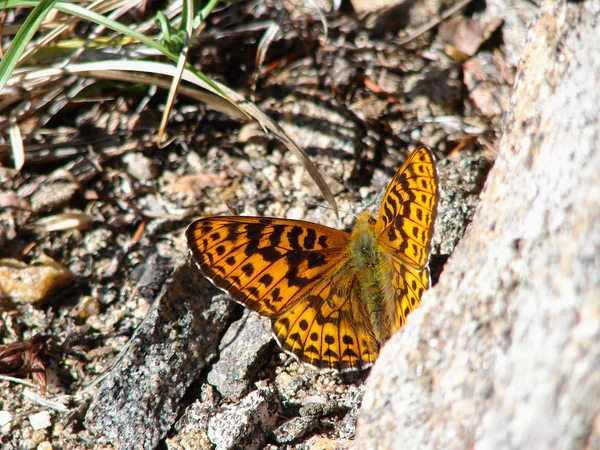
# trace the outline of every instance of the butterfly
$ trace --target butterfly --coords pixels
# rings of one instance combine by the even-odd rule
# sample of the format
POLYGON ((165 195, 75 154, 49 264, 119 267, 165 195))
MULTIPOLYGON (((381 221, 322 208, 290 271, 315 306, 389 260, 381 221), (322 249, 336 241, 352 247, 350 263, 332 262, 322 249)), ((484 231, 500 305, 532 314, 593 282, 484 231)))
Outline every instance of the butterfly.
POLYGON ((421 146, 412 153, 397 172, 388 186, 376 220, 366 211, 359 215, 352 233, 304 221, 273 218, 230 216, 204 218, 191 223, 186 232, 187 242, 193 257, 202 273, 215 285, 250 310, 271 318, 274 335, 282 348, 304 362, 316 367, 344 371, 362 370, 373 364, 383 343, 398 329, 404 325, 408 314, 419 305, 423 292, 430 286, 428 263, 439 197, 438 180, 433 155, 427 147, 421 146))

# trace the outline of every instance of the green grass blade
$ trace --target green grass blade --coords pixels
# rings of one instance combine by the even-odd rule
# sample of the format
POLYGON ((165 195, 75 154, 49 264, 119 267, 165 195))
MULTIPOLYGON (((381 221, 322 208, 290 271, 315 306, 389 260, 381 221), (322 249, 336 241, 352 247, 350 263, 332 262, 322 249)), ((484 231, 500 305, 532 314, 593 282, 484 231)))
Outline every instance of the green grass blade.
POLYGON ((56 0, 41 0, 35 4, 34 8, 18 31, 10 45, 4 57, 0 62, 0 91, 1 93, 10 75, 18 63, 21 56, 24 52, 31 39, 47 15, 54 7, 57 2, 56 0))

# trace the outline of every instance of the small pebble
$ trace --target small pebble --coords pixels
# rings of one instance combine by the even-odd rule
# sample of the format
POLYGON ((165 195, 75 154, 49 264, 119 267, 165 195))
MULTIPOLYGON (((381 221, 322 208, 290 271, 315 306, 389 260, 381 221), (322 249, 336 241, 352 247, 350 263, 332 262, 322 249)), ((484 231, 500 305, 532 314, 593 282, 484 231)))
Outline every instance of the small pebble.
POLYGON ((47 428, 51 426, 51 417, 49 411, 43 411, 29 416, 29 421, 31 425, 34 430, 41 430, 47 428))
POLYGON ((76 184, 68 182, 53 182, 55 183, 41 184, 31 196, 30 201, 32 211, 38 213, 43 212, 47 212, 58 209, 70 203, 77 190, 76 184))
POLYGON ((47 296, 58 289, 66 287, 73 282, 74 276, 68 269, 47 256, 44 256, 30 265, 14 259, 4 259, 0 260, 0 295, 4 295, 18 303, 37 303, 47 298, 47 296))
POLYGON ((126 166, 127 173, 133 177, 141 181, 147 181, 155 179, 158 174, 158 170, 152 159, 147 157, 143 154, 138 152, 128 153, 123 156, 123 161, 126 166))

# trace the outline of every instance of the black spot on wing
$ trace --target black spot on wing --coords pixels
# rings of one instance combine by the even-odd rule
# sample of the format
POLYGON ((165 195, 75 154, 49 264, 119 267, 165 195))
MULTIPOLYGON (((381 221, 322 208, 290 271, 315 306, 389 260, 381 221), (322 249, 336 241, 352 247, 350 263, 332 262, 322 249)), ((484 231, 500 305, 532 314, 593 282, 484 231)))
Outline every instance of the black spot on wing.
POLYGON ((321 235, 318 239, 319 246, 325 249, 325 248, 329 248, 327 242, 327 236, 323 235, 321 235))
POLYGON ((307 234, 305 238, 303 244, 304 248, 309 249, 309 250, 314 249, 316 242, 317 237, 316 232, 312 229, 307 229, 307 234))
POLYGON ((246 263, 241 269, 244 274, 248 277, 252 276, 254 273, 254 269, 255 271, 254 265, 250 263, 246 263))
POLYGON ((323 266, 327 264, 327 259, 325 255, 320 253, 310 253, 307 258, 308 268, 308 269, 312 269, 323 266))
POLYGON ((333 350, 329 348, 322 354, 325 356, 329 358, 336 359, 338 359, 338 353, 337 353, 333 350))
POLYGON ((264 274, 259 278, 258 282, 262 284, 267 287, 271 285, 272 284, 274 280, 272 276, 271 275, 267 273, 268 274, 264 274))
POLYGON ((303 249, 301 245, 300 246, 299 238, 303 232, 302 228, 298 226, 293 226, 288 232, 286 236, 294 252, 295 251, 302 251, 303 249))
POLYGON ((352 349, 348 348, 343 351, 342 356, 346 357, 357 358, 358 358, 358 356, 352 349))
POLYGON ((314 345, 308 345, 304 350, 304 354, 309 354, 316 355, 312 358, 318 358, 319 351, 318 350, 314 345))

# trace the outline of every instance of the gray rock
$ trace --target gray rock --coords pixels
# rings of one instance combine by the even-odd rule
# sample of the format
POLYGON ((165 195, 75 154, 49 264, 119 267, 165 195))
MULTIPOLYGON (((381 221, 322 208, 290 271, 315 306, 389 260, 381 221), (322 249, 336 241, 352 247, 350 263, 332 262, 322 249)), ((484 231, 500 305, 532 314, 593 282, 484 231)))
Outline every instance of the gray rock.
POLYGON ((348 439, 352 439, 355 437, 356 425, 359 413, 359 408, 357 407, 349 410, 347 414, 343 418, 337 427, 337 430, 340 438, 348 439))
POLYGON ((313 417, 294 417, 284 423, 276 429, 273 432, 276 442, 281 444, 290 443, 301 438, 317 425, 317 418, 313 417))
POLYGON ((164 261, 160 260, 157 253, 154 253, 149 256, 146 261, 135 267, 130 276, 132 280, 136 282, 136 290, 142 297, 149 301, 153 301, 161 289, 169 275, 170 275, 171 269, 164 261))
POLYGON ((206 365, 216 354, 217 345, 232 307, 232 302, 223 296, 214 296, 215 291, 194 266, 187 262, 174 269, 173 277, 165 285, 160 296, 121 354, 117 362, 103 378, 99 390, 95 395, 85 417, 85 426, 92 431, 119 445, 120 449, 154 448, 176 419, 179 412, 179 402, 188 386, 198 377, 206 365))
POLYGON ((207 377, 207 381, 218 389, 223 396, 235 399, 241 398, 248 390, 257 372, 274 343, 269 320, 252 313, 248 310, 244 310, 244 314, 242 318, 230 326, 221 340, 219 347, 219 360, 213 366, 207 377))
POLYGON ((275 428, 279 418, 280 401, 275 390, 271 385, 267 387, 260 387, 235 405, 224 407, 222 411, 216 414, 209 420, 208 433, 210 440, 214 443, 217 450, 241 449, 254 450, 262 447, 268 434, 275 428))
POLYGON ((202 387, 201 401, 197 401, 188 407, 174 426, 173 428, 174 436, 166 440, 169 450, 213 449, 213 446, 208 436, 208 427, 209 417, 214 414, 215 405, 213 387, 205 383, 202 387))
POLYGON ((434 243, 432 253, 437 254, 449 255, 453 252, 456 245, 462 237, 467 227, 471 223, 472 217, 479 202, 479 196, 492 164, 481 153, 461 152, 456 159, 447 158, 437 164, 440 183, 440 202, 438 210, 444 214, 439 214, 435 229, 434 243))
POLYGON ((525 42, 529 25, 535 17, 539 10, 538 3, 525 0, 487 0, 485 9, 480 17, 484 20, 492 20, 499 17, 504 21, 501 31, 505 57, 511 66, 516 66, 521 55, 525 42))
POLYGON ((448 262, 437 286, 425 295, 422 307, 411 314, 407 324, 383 349, 369 379, 358 424, 356 448, 483 449, 521 449, 526 448, 585 449, 600 448, 600 308, 600 128, 599 117, 600 40, 596 39, 600 25, 598 2, 566 3, 545 2, 524 52, 499 154, 483 191, 481 205, 471 225, 448 262))
POLYGON ((110 229, 106 228, 97 228, 91 230, 85 234, 82 245, 90 254, 99 256, 103 250, 113 245, 114 239, 114 233, 110 229))
POLYGON ((340 407, 337 402, 323 398, 321 399, 307 399, 302 405, 299 410, 300 415, 306 417, 324 417, 337 412, 340 412, 340 407))
POLYGON ((75 183, 58 181, 48 184, 42 183, 30 197, 31 210, 36 213, 53 211, 66 205, 71 201, 77 191, 77 187, 75 183))

